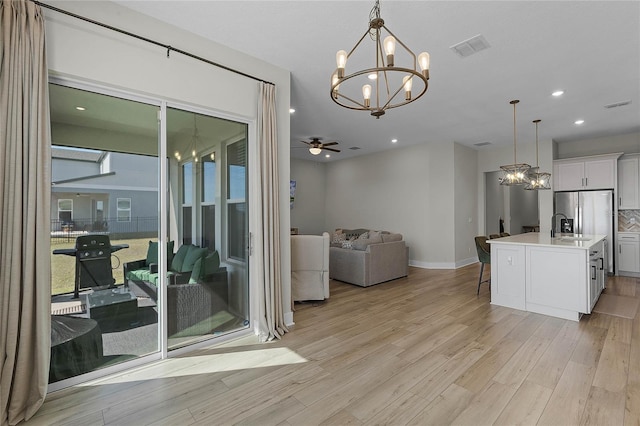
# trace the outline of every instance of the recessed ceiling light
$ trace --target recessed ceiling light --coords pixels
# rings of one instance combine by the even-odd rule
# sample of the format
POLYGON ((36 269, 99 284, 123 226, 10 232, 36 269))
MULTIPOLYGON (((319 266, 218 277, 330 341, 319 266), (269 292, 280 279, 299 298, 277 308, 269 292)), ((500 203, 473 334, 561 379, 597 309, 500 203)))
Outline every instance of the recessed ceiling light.
POLYGON ((398 141, 398 139, 392 139, 391 142, 393 143, 397 143, 398 141))
POLYGON ((578 121, 577 119, 574 123, 574 124, 579 125, 583 124, 584 122, 584 120, 580 119, 578 121))
POLYGON ((557 97, 558 97, 564 94, 564 91, 560 90, 559 90, 552 92, 552 96, 557 97))
POLYGON ((330 154, 326 154, 325 156, 326 158, 330 158, 331 157, 330 154))
POLYGON ((290 108, 289 110, 290 114, 296 113, 295 112, 296 110, 294 108, 290 108))
POLYGON ((80 106, 76 106, 76 110, 80 111, 84 111, 87 109, 84 107, 80 106))

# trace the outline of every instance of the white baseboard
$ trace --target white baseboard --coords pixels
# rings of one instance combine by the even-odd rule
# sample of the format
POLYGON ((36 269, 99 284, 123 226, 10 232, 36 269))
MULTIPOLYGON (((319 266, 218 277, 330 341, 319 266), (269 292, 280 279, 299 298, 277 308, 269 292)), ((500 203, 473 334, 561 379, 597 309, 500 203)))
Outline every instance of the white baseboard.
POLYGON ((425 262, 413 260, 409 260, 409 266, 421 268, 426 269, 457 269, 478 262, 478 258, 470 258, 452 262, 425 262))
POLYGON ((293 319, 293 312, 285 312, 284 315, 284 321, 286 326, 294 326, 295 324, 294 320, 293 319))

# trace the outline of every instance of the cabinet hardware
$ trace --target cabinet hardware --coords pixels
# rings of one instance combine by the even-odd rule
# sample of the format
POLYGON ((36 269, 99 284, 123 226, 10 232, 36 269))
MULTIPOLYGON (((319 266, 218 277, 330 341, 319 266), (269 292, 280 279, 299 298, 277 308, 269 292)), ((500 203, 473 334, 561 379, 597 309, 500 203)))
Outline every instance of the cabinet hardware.
POLYGON ((591 280, 596 280, 596 266, 594 265, 592 265, 591 268, 592 271, 591 280))

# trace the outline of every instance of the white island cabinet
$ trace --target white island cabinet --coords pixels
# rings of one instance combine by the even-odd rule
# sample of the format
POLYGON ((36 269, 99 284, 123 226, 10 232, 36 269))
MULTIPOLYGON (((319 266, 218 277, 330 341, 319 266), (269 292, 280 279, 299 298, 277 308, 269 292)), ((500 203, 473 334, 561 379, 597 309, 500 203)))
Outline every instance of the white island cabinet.
POLYGON ((564 235, 554 238, 538 233, 526 233, 507 237, 489 240, 491 247, 491 303, 497 305, 578 321, 582 314, 590 313, 605 285, 605 272, 608 266, 604 246, 605 235, 564 235))

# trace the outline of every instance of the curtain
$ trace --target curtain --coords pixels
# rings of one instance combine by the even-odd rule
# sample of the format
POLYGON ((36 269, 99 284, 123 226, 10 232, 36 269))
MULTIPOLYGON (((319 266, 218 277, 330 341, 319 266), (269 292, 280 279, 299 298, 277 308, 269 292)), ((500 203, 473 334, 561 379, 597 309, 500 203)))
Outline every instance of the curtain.
POLYGON ((258 146, 257 153, 259 166, 260 186, 260 214, 261 218, 259 226, 260 241, 262 245, 263 258, 260 263, 260 270, 258 274, 261 285, 260 330, 260 337, 262 341, 266 341, 281 338, 288 330, 284 321, 280 259, 281 252, 280 243, 280 223, 278 165, 278 148, 276 116, 275 86, 271 84, 260 82, 260 92, 258 116, 258 146))
POLYGON ((50 194, 51 189, 50 166, 50 141, 47 67, 45 50, 44 17, 40 7, 27 0, 1 0, 0 11, 0 262, 0 425, 13 425, 32 417, 44 401, 47 389, 50 349, 50 194))

